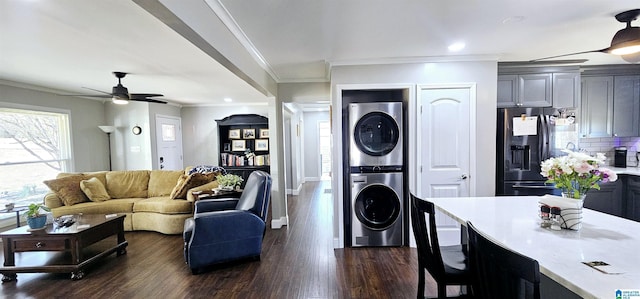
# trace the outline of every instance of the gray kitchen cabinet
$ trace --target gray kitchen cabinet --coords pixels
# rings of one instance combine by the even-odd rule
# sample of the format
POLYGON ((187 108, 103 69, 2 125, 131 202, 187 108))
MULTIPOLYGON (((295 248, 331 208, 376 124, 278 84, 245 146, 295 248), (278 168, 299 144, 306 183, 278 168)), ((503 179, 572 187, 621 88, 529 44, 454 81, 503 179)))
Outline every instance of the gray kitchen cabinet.
POLYGON ((614 76, 613 103, 613 136, 622 137, 639 136, 640 124, 640 76, 614 76))
POLYGON ((552 73, 548 72, 525 74, 504 74, 498 75, 497 96, 497 104, 498 108, 518 107, 544 107, 567 108, 574 109, 579 107, 580 101, 580 72, 575 71, 552 73))
POLYGON ((627 180, 626 201, 624 217, 636 221, 640 221, 640 177, 636 176, 628 176, 627 180))
POLYGON ((551 90, 551 73, 542 73, 539 74, 505 75, 498 75, 497 98, 497 108, 516 107, 549 107, 552 105, 551 90))
POLYGON ((541 74, 534 74, 518 75, 518 97, 522 107, 549 107, 552 105, 551 88, 552 80, 551 82, 552 74, 546 73, 541 74))
POLYGON ((581 78, 579 72, 568 72, 564 73, 552 73, 552 99, 554 108, 579 108, 581 98, 580 94, 581 78))
POLYGON ((581 117, 580 119, 581 137, 585 138, 602 137, 611 137, 613 134, 613 92, 614 80, 613 76, 595 76, 593 77, 582 77, 581 92, 582 99, 581 106, 581 117))
POLYGON ((517 103, 517 75, 498 75, 497 96, 497 107, 499 108, 514 107, 518 106, 517 103))
POLYGON ((624 191, 623 180, 622 178, 614 182, 601 184, 600 190, 591 190, 588 192, 584 202, 584 207, 612 215, 623 217, 623 199, 624 191))

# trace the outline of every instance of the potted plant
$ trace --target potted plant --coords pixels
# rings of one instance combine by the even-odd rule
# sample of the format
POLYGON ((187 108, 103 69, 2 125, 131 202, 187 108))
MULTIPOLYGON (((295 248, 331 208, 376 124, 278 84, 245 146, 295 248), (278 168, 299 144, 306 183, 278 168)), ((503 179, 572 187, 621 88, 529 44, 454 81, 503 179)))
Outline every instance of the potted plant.
POLYGON ((242 177, 232 174, 228 174, 224 175, 220 175, 215 178, 218 182, 220 190, 223 190, 230 191, 240 186, 243 181, 242 177))
POLYGON ((37 203, 32 203, 28 206, 28 210, 25 214, 27 218, 27 223, 31 229, 38 229, 42 228, 46 225, 47 215, 40 213, 40 209, 48 212, 52 211, 49 208, 40 203, 36 204, 37 203))

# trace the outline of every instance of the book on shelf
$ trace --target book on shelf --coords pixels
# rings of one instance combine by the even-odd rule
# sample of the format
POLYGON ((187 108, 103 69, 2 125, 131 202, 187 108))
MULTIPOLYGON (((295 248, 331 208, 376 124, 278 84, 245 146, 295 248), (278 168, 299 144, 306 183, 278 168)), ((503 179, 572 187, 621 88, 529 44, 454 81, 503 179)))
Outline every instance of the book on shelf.
POLYGON ((269 155, 257 155, 253 157, 247 159, 244 155, 237 155, 229 153, 221 153, 221 167, 229 166, 227 167, 242 166, 266 166, 270 165, 270 159, 269 155))

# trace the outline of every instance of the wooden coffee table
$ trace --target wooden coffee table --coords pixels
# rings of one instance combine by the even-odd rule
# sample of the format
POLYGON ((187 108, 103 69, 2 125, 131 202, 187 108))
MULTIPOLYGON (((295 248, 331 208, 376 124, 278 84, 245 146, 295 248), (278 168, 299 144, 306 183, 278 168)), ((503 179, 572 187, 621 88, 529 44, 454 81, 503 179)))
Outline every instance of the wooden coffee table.
MULTIPOLYGON (((83 268, 115 252, 119 256, 125 254, 128 243, 125 239, 124 232, 124 214, 113 214, 109 215, 74 215, 75 223, 68 227, 59 227, 54 224, 49 224, 44 230, 32 231, 26 226, 21 227, 0 233, 2 239, 4 251, 4 263, 0 270, 3 282, 13 281, 17 279, 17 273, 48 272, 55 273, 71 273, 71 279, 76 280, 81 279, 84 275, 83 268), (64 257, 53 262, 48 262, 43 265, 33 265, 27 263, 16 265, 15 260, 15 254, 19 252, 25 253, 34 251, 55 251, 64 252, 64 257), (97 254, 84 254, 83 250, 91 245, 115 235, 117 240, 115 246, 110 247, 105 250, 99 249, 97 254)), ((25 256, 21 256, 20 261, 30 260, 25 256)))

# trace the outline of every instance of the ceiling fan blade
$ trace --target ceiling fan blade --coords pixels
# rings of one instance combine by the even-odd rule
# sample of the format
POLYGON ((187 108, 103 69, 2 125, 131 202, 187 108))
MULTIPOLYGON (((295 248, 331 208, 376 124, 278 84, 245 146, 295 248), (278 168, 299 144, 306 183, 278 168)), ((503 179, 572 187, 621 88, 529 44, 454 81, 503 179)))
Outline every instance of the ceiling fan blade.
POLYGON ((152 99, 146 98, 133 98, 129 100, 132 101, 134 101, 147 102, 163 104, 167 104, 167 102, 159 100, 152 99))
POLYGON ((113 96, 111 95, 99 95, 81 94, 55 94, 58 96, 71 96, 88 97, 105 98, 110 98, 113 96))
POLYGON ((87 87, 83 87, 85 86, 81 87, 83 88, 94 91, 105 94, 106 95, 107 95, 111 96, 112 94, 110 93, 95 89, 87 87))
POLYGON ((565 54, 554 56, 547 57, 531 60, 528 62, 536 62, 544 60, 552 59, 562 57, 574 55, 590 53, 598 53, 596 52, 606 53, 609 48, 605 48, 603 49, 597 50, 593 50, 580 52, 565 54))
POLYGON ((160 94, 156 94, 140 93, 133 93, 128 95, 131 97, 129 98, 134 99, 144 98, 153 97, 160 97, 164 95, 160 94))

